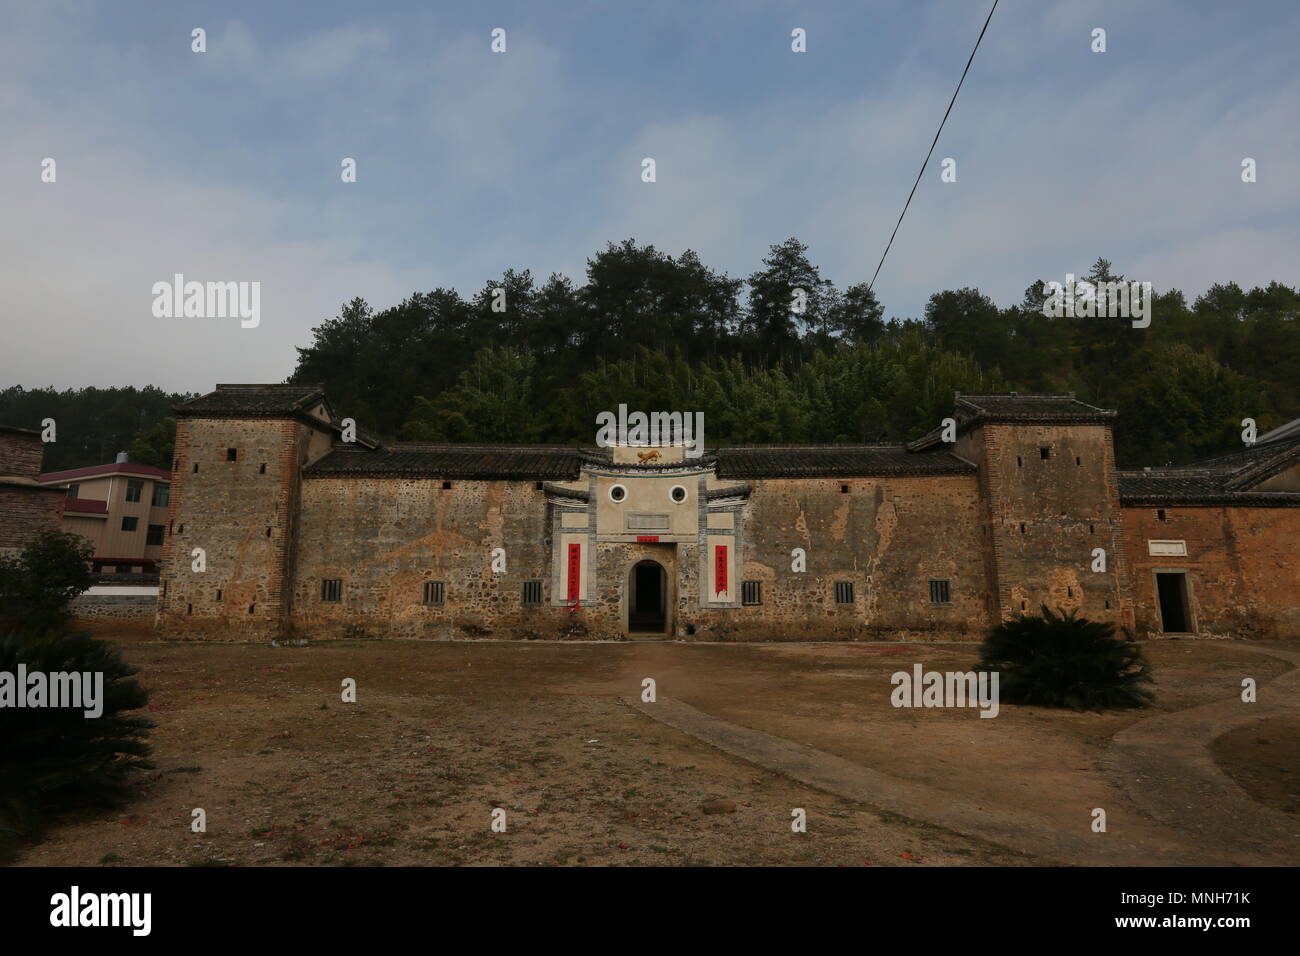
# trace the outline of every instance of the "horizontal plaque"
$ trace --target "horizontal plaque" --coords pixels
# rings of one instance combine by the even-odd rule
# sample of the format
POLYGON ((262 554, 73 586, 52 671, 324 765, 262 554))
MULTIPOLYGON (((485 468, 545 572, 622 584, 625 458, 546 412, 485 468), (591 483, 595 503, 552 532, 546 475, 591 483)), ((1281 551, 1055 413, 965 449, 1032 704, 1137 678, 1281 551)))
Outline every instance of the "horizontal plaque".
POLYGON ((1185 540, 1148 540, 1149 556, 1187 556, 1187 549, 1185 540))
POLYGON ((626 530, 639 531, 669 530, 669 514, 662 514, 628 513, 626 517, 626 530))

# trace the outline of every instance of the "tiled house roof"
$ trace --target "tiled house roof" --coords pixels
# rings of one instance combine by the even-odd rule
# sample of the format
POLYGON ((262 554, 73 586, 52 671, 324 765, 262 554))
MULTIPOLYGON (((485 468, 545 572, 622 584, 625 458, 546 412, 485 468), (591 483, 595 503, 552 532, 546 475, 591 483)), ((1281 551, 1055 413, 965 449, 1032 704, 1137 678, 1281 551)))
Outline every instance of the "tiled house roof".
POLYGON ((524 445, 441 445, 410 443, 377 450, 336 446, 334 450, 304 470, 304 476, 431 477, 468 480, 571 480, 579 477, 581 458, 580 449, 566 446, 524 445))
POLYGON ((776 445, 721 448, 716 451, 718 477, 734 479, 773 478, 864 477, 871 476, 972 474, 977 470, 973 464, 945 450, 921 454, 911 453, 902 445, 847 445, 776 445))
POLYGON ((176 413, 183 417, 275 417, 304 413, 310 407, 324 399, 323 385, 218 384, 215 391, 175 406, 176 413))
POLYGON ((1126 505, 1227 504, 1258 506, 1300 506, 1300 492, 1255 490, 1260 483, 1300 461, 1300 435, 1292 438, 1263 443, 1224 455, 1202 460, 1183 467, 1119 471, 1118 476, 1121 502, 1126 505))
MULTIPOLYGON (((1021 395, 1017 393, 972 395, 958 392, 955 396, 953 416, 956 420, 958 435, 980 424, 1107 424, 1117 417, 1117 412, 1088 404, 1076 399, 1072 393, 1053 395, 1021 395)), ((921 451, 941 444, 942 425, 936 424, 935 428, 906 446, 910 451, 921 451)))

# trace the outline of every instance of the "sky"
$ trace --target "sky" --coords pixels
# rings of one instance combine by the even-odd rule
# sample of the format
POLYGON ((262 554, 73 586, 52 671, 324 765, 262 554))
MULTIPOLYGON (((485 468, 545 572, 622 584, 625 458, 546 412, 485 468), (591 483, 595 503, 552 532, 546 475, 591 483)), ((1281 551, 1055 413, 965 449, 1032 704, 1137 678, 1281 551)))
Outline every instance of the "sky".
MULTIPOLYGON (((216 382, 282 382, 316 326, 357 295, 378 309, 441 286, 471 295, 509 267, 582 280, 589 255, 629 237, 674 255, 693 248, 708 266, 741 278, 758 269, 770 245, 796 235, 825 275, 842 287, 871 278, 992 0, 782 3, 753 0, 406 3, 102 2, 4 0, 0 5, 0 386, 157 385, 170 391, 209 391, 216 382), (260 282, 260 322, 249 329, 238 318, 155 316, 153 286, 181 273, 187 281, 260 282), (793 29, 806 30, 806 53, 791 51, 793 29), (643 158, 655 158, 656 182, 642 182, 643 158), (493 29, 505 30, 506 52, 491 51, 493 29), (356 182, 342 181, 343 159, 356 160, 356 182), (206 53, 192 51, 194 28, 206 31, 206 53), (43 181, 44 160, 54 159, 54 182, 43 181)), ((1195 296, 1217 281, 1300 283, 1300 71, 1294 68, 1300 3, 1262 0, 1002 0, 875 286, 888 316, 920 316, 931 292, 975 285, 1003 306, 1018 302, 1031 281, 1084 273, 1099 255, 1129 278, 1195 296), (941 182, 941 159, 956 159, 956 182, 941 182), (1241 181, 1245 157, 1256 160, 1256 182, 1241 181), (1106 30, 1106 52, 1092 51, 1094 29, 1106 30)))

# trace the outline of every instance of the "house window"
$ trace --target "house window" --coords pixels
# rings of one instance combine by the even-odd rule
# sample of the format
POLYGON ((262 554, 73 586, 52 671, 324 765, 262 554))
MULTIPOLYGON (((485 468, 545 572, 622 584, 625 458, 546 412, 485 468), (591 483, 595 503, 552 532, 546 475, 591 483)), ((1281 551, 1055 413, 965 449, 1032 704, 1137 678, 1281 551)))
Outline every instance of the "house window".
POLYGON ((217 589, 216 594, 216 600, 221 602, 223 595, 223 589, 217 589))
POLYGON ((342 591, 342 579, 323 579, 321 582, 321 602, 336 603, 341 601, 342 591))
POLYGON ((121 530, 127 532, 133 532, 137 530, 138 524, 138 518, 133 516, 123 516, 121 524, 121 530))
POLYGON ((127 483, 127 487, 125 497, 125 501, 134 503, 140 502, 143 486, 143 480, 129 479, 127 483))
POLYGON ((1017 467, 1023 467, 1023 460, 1021 456, 1017 456, 1017 467))
POLYGON ((688 495, 687 489, 681 485, 677 485, 672 488, 670 492, 671 500, 676 503, 681 503, 685 501, 688 495))
POLYGON ((169 486, 165 484, 155 483, 153 486, 151 504, 154 507, 163 507, 168 505, 169 501, 169 486))
POLYGON ((762 581, 744 581, 742 584, 742 604, 748 606, 756 606, 762 604, 762 581))
POLYGON ((540 490, 538 491, 544 490, 544 483, 540 481, 535 483, 535 490, 540 490))
POLYGON ((423 602, 426 605, 437 606, 443 606, 445 599, 445 582, 439 581, 426 581, 423 585, 423 602))
POLYGON ((1081 466, 1081 460, 1080 456, 1075 456, 1076 466, 1081 466))
POLYGON ((842 484, 840 487, 841 494, 849 494, 849 486, 846 484, 842 484))
POLYGON ((261 463, 259 467, 259 474, 266 474, 266 463, 261 463))
POLYGON ((852 604, 854 601, 854 586, 853 582, 843 581, 839 581, 834 583, 834 590, 835 600, 837 604, 852 604))
POLYGON ((950 591, 950 582, 946 579, 930 579, 928 583, 929 587, 929 600, 931 604, 951 604, 950 591))
POLYGON ((1026 523, 1019 523, 1019 530, 1021 534, 1026 534, 1026 523))
POLYGON ((233 448, 227 448, 226 453, 226 462, 233 462, 237 461, 237 449, 233 448))
POLYGON ((79 491, 80 485, 77 483, 73 483, 68 486, 67 491, 67 496, 70 500, 79 497, 79 491))
POLYGON ((528 606, 542 605, 542 580, 523 581, 522 592, 522 604, 528 606))
POLYGON ((1156 516, 1158 521, 1166 521, 1167 519, 1166 513, 1165 509, 1157 509, 1156 516))
POLYGON ((147 533, 146 544, 151 546, 164 544, 164 531, 165 529, 163 525, 158 525, 150 524, 147 528, 147 533))
POLYGON ((610 487, 608 492, 610 500, 616 503, 623 501, 626 496, 626 487, 616 484, 610 487))
POLYGON ((442 490, 452 490, 452 482, 448 481, 443 481, 441 486, 442 490))
POLYGON ((1050 446, 1040 446, 1040 457, 1042 460, 1046 460, 1050 458, 1050 446))

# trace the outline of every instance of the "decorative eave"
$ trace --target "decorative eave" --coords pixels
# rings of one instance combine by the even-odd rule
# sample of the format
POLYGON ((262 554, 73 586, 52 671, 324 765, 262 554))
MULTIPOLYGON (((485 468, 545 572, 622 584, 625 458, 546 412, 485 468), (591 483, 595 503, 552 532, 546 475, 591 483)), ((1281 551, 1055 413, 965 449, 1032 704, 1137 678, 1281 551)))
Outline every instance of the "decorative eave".
POLYGON ((709 489, 704 492, 703 497, 706 502, 722 502, 732 500, 746 500, 752 495, 752 486, 748 484, 743 484, 709 489))

